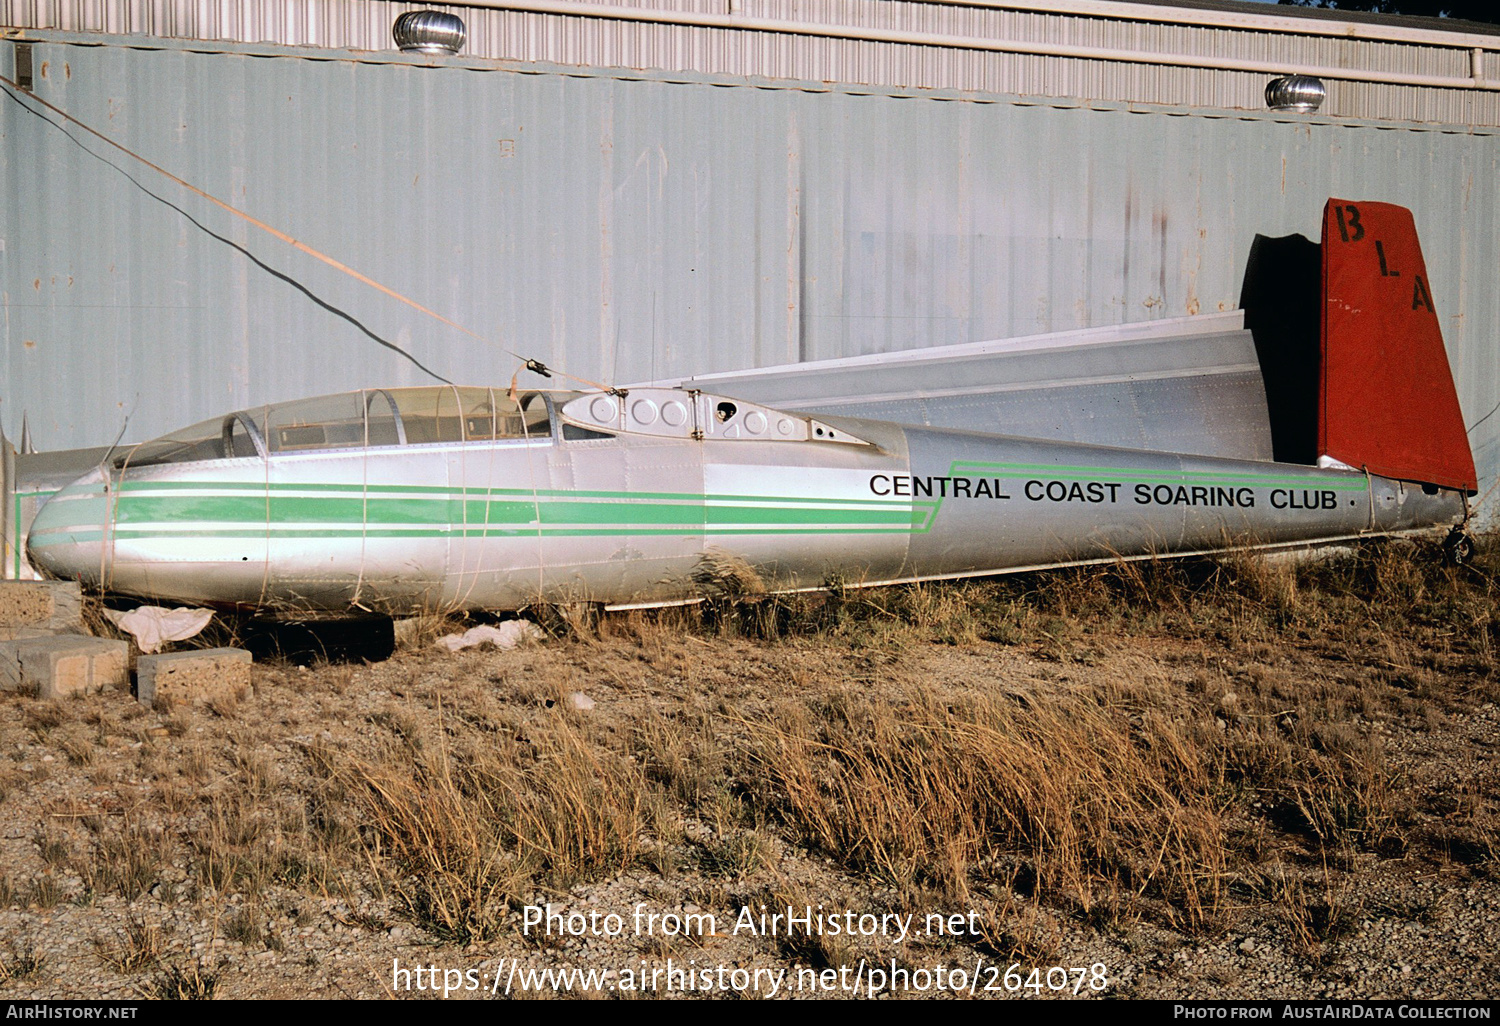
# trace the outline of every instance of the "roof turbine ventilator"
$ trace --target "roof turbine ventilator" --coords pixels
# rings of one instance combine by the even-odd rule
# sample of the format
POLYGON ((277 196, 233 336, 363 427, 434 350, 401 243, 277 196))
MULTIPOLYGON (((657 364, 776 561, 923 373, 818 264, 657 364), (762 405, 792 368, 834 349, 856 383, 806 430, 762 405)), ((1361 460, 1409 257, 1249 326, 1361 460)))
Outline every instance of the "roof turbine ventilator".
POLYGON ((1326 99, 1326 89, 1322 81, 1316 77, 1304 75, 1289 75, 1277 78, 1268 83, 1265 92, 1267 106, 1272 110, 1314 114, 1326 99))
POLYGON ((454 14, 430 10, 406 11, 395 20, 392 31, 395 43, 402 52, 412 52, 435 55, 456 55, 465 43, 467 33, 463 20, 454 14))

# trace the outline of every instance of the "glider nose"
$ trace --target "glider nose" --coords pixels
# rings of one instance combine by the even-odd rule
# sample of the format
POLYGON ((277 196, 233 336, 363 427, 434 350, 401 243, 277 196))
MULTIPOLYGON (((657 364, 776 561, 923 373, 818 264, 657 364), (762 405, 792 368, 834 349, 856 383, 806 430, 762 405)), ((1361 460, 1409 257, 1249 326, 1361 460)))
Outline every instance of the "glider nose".
POLYGON ((51 577, 99 585, 107 579, 112 541, 110 528, 111 484, 108 472, 101 465, 53 494, 38 510, 27 537, 28 557, 32 564, 51 577))

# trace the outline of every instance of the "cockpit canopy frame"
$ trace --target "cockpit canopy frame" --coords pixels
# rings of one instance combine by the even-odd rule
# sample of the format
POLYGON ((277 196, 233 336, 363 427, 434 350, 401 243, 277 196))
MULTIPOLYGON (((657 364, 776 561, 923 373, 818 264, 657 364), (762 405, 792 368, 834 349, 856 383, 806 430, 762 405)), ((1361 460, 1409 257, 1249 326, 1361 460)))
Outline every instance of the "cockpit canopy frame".
POLYGON ((550 437, 551 412, 542 392, 522 392, 513 400, 507 391, 493 388, 442 385, 358 390, 259 406, 222 415, 135 446, 115 458, 115 467, 136 467, 342 449, 544 439, 550 437))

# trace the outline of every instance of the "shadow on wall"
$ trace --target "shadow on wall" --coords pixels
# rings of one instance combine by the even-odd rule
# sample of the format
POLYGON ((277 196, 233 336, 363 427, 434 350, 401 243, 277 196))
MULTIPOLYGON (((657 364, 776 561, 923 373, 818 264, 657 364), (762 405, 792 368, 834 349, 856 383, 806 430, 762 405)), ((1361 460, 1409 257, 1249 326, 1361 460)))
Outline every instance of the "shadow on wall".
POLYGON ((1318 411, 1320 371, 1321 295, 1321 246, 1300 235, 1273 238, 1257 235, 1252 243, 1240 299, 1245 315, 1245 326, 1252 334, 1264 379, 1274 457, 1279 462, 1314 464, 1318 457, 1318 411))

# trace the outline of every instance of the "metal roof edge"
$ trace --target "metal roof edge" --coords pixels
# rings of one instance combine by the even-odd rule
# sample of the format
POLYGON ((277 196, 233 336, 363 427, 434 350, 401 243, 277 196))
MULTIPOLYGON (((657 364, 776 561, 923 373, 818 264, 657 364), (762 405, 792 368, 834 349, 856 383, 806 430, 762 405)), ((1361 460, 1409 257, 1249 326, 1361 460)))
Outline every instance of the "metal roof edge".
POLYGON ((1169 105, 1060 96, 801 80, 665 69, 639 69, 461 56, 440 57, 392 50, 357 50, 281 44, 82 32, 52 29, 0 28, 0 40, 251 57, 451 69, 487 73, 504 73, 749 88, 1028 107, 1047 107, 1106 113, 1149 114, 1222 120, 1269 121, 1277 123, 1488 136, 1500 134, 1500 126, 1345 117, 1264 109, 1169 105))

